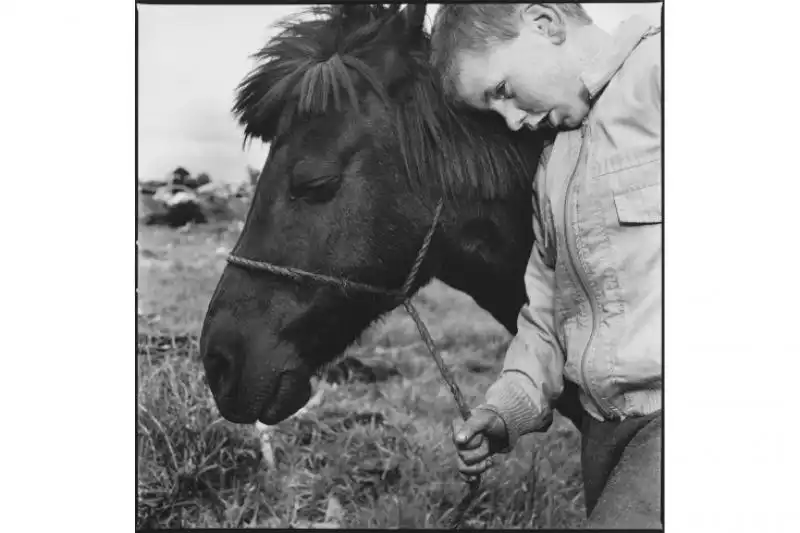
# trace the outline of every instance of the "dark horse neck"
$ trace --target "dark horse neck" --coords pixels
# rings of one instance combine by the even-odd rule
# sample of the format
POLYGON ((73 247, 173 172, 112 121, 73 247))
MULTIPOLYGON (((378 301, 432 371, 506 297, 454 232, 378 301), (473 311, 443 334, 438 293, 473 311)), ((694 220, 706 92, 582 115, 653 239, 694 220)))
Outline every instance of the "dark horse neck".
POLYGON ((517 320, 519 311, 525 302, 525 287, 521 276, 512 277, 502 265, 485 262, 470 260, 475 251, 461 249, 458 253, 448 254, 442 265, 443 269, 439 277, 442 282, 455 289, 469 294, 479 306, 488 312, 507 330, 514 335, 517 331, 517 320))
MULTIPOLYGON (((503 202, 487 203, 466 218, 463 212, 459 214, 460 225, 450 226, 441 268, 437 275, 438 279, 453 288, 469 294, 477 304, 488 312, 512 334, 516 334, 518 330, 517 321, 520 310, 528 301, 524 281, 525 270, 531 251, 533 239, 532 224, 521 224, 513 217, 525 217, 524 220, 531 220, 530 200, 510 206, 503 202)), ((553 407, 580 429, 583 411, 578 396, 578 386, 565 379, 565 389, 553 407)))
POLYGON ((530 221, 531 209, 516 201, 514 206, 504 202, 485 202, 477 207, 467 205, 458 207, 459 212, 455 220, 448 221, 446 231, 447 235, 442 263, 437 276, 444 283, 471 296, 479 306, 486 310, 512 334, 517 332, 517 319, 520 309, 527 301, 524 280, 524 274, 533 239, 531 224, 521 224, 515 221, 515 217, 524 217, 530 221))

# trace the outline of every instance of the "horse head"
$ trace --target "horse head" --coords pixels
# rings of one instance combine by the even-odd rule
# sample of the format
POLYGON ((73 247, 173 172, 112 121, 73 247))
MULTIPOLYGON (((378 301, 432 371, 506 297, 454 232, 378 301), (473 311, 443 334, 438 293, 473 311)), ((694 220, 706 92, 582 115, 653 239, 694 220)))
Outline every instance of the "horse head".
POLYGON ((413 4, 403 10, 378 4, 312 8, 304 19, 284 21, 281 32, 255 55, 259 63, 240 85, 233 109, 247 135, 271 143, 270 152, 259 179, 245 224, 232 256, 272 266, 271 271, 233 262, 225 267, 208 308, 201 337, 201 350, 207 381, 222 415, 232 422, 275 424, 296 412, 310 397, 310 377, 323 365, 334 360, 376 320, 398 305, 397 299, 369 291, 349 290, 308 277, 293 277, 289 269, 385 289, 389 294, 401 290, 416 260, 422 260, 409 291, 413 293, 434 277, 469 294, 512 332, 525 297, 524 273, 533 240, 531 225, 531 183, 543 142, 534 132, 509 132, 500 116, 455 109, 447 103, 429 61, 430 43, 423 26, 425 6, 413 4), (418 253, 427 236, 431 243, 422 256, 418 253), (442 213, 434 224, 438 205, 442 213))

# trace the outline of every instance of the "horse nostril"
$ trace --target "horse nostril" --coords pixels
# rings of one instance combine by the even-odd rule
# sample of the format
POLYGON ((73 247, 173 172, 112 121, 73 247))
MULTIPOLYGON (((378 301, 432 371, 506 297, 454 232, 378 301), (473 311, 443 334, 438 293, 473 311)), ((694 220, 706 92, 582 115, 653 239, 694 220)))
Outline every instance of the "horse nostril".
POLYGON ((222 397, 226 397, 233 387, 233 378, 234 358, 227 350, 216 348, 210 350, 205 354, 204 363, 209 385, 215 394, 222 397))

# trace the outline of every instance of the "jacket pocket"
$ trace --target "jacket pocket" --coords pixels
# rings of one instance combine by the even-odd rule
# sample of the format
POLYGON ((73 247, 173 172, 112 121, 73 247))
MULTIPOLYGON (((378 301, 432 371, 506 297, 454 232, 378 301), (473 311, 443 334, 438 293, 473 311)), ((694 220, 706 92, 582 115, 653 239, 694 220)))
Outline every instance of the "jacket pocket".
POLYGON ((662 223, 662 191, 660 182, 631 190, 614 193, 614 202, 619 222, 622 226, 631 225, 656 224, 662 223))

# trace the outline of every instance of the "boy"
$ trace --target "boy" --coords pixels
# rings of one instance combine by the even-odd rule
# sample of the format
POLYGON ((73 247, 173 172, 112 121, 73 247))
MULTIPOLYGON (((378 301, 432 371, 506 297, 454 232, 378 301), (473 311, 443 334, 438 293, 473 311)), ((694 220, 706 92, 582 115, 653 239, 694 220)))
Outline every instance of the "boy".
POLYGON ((562 392, 565 379, 578 384, 584 413, 582 425, 582 464, 589 528, 661 528, 662 349, 661 68, 660 30, 639 18, 628 19, 611 36, 595 26, 579 4, 453 4, 440 7, 433 26, 434 63, 442 75, 444 90, 459 103, 500 113, 513 131, 525 127, 551 133, 556 139, 546 150, 534 181, 534 227, 536 240, 526 275, 528 302, 519 315, 519 329, 506 354, 503 371, 469 421, 453 424, 460 471, 468 477, 485 471, 493 454, 509 452, 522 434, 546 430, 552 417, 551 405, 562 392))

